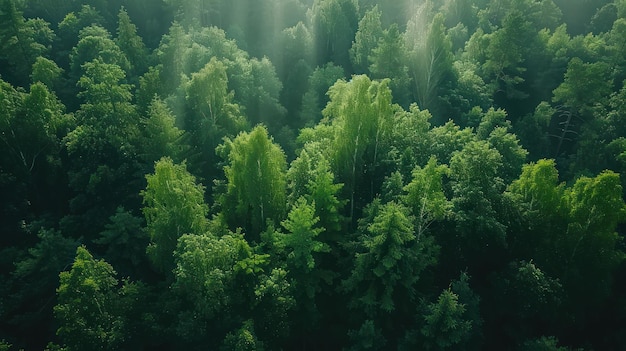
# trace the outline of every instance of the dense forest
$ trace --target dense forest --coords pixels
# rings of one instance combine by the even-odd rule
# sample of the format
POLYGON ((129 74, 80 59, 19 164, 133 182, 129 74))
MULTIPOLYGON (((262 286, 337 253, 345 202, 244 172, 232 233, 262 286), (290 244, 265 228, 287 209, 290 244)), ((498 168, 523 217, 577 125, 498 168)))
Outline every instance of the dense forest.
POLYGON ((517 350, 522 351, 623 350, 626 344, 626 212, 624 184, 626 171, 626 0, 90 0, 0 0, 0 350, 517 350))

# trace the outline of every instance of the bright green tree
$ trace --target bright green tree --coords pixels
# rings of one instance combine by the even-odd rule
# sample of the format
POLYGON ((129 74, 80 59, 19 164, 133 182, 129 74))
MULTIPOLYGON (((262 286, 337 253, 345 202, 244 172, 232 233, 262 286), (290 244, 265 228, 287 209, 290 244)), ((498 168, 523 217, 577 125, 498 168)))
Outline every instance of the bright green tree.
POLYGON ((213 165, 215 158, 215 148, 224 136, 233 136, 246 127, 247 123, 245 118, 241 114, 239 105, 233 101, 234 93, 228 90, 228 79, 225 64, 213 57, 199 72, 193 73, 190 81, 184 85, 186 103, 192 112, 185 115, 185 127, 190 136, 191 152, 199 158, 193 163, 201 165, 201 176, 210 179, 216 172, 213 165))
POLYGON ((241 328, 228 334, 221 345, 220 350, 227 351, 264 351, 264 343, 256 338, 254 327, 254 323, 252 320, 248 320, 243 323, 241 328))
POLYGON ((177 334, 185 340, 213 344, 219 343, 225 334, 236 327, 241 317, 249 313, 253 303, 255 276, 261 275, 268 256, 255 254, 240 233, 229 233, 218 238, 210 232, 202 234, 185 234, 180 237, 176 248, 173 254, 176 264, 172 289, 178 300, 175 329, 177 334))
POLYGON ((331 164, 336 175, 345 185, 350 198, 350 216, 353 217, 357 192, 368 192, 362 185, 369 186, 370 197, 373 197, 374 185, 376 180, 382 183, 382 179, 374 179, 377 169, 379 172, 379 163, 391 131, 391 123, 394 112, 391 93, 388 85, 390 80, 384 80, 380 82, 372 81, 366 75, 354 76, 350 82, 339 81, 328 91, 331 100, 322 113, 333 122, 335 134, 331 147, 331 164), (365 168, 369 168, 370 178, 365 180, 360 177, 365 168))
POLYGON ((240 133, 235 139, 227 141, 224 147, 229 152, 224 156, 228 164, 224 168, 227 181, 227 189, 221 200, 222 207, 230 225, 234 227, 241 226, 246 229, 246 233, 252 239, 258 238, 259 233, 263 230, 268 219, 278 221, 282 219, 285 213, 286 191, 286 164, 285 155, 281 148, 272 141, 265 127, 257 126, 249 133, 240 133))
POLYGON ((431 157, 426 166, 422 167, 417 166, 412 173, 413 177, 411 181, 403 190, 407 193, 402 199, 405 205, 410 208, 415 219, 415 228, 418 242, 433 221, 443 219, 451 214, 452 205, 443 192, 443 176, 449 173, 448 167, 444 165, 439 165, 435 157, 431 157))
POLYGON ((64 139, 66 149, 69 156, 68 169, 70 187, 77 192, 71 202, 72 212, 67 223, 71 223, 72 227, 66 229, 73 233, 80 233, 89 237, 102 230, 109 216, 113 215, 117 206, 135 206, 142 185, 140 179, 127 176, 139 170, 140 165, 137 161, 137 149, 139 116, 131 102, 132 98, 131 86, 123 83, 126 74, 119 66, 106 63, 99 58, 82 65, 85 73, 78 82, 78 86, 81 90, 78 95, 84 102, 76 113, 77 125, 64 139))
POLYGON ((58 84, 63 71, 55 62, 46 58, 39 56, 41 57, 37 57, 32 67, 31 79, 33 83, 40 82, 46 85, 49 89, 53 90, 58 84))
POLYGON ((146 176, 147 186, 141 193, 144 203, 143 212, 146 219, 147 230, 150 237, 150 243, 147 250, 148 256, 159 271, 169 276, 174 266, 174 258, 172 254, 175 248, 179 237, 185 234, 192 234, 199 235, 204 233, 208 225, 207 215, 208 208, 204 201, 204 187, 196 182, 194 177, 186 170, 185 164, 174 164, 170 158, 163 158, 155 164, 155 172, 146 176))

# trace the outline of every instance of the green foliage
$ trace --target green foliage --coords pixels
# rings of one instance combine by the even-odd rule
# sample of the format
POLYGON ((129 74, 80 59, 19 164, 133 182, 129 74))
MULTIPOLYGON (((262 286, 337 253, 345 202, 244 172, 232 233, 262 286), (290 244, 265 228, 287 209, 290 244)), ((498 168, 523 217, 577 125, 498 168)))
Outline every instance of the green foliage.
POLYGON ((148 236, 143 227, 143 219, 135 216, 131 213, 120 206, 114 215, 110 216, 109 223, 105 226, 105 230, 100 233, 100 237, 94 241, 96 244, 106 246, 106 259, 111 263, 117 267, 118 271, 124 274, 133 273, 145 261, 145 249, 148 243, 148 236))
POLYGON ((358 28, 358 2, 351 0, 315 0, 307 15, 312 25, 315 41, 315 52, 317 55, 316 63, 320 65, 330 61, 339 66, 345 67, 351 73, 349 51, 358 28))
POLYGON ((118 347, 124 339, 124 322, 116 308, 119 304, 118 299, 117 286, 118 282, 115 276, 115 272, 109 264, 102 260, 95 260, 85 247, 78 247, 75 260, 70 271, 60 273, 60 285, 57 290, 58 302, 54 308, 55 314, 60 326, 57 332, 69 350, 105 350, 118 347))
POLYGON ((417 236, 418 241, 434 220, 441 220, 449 216, 452 205, 448 200, 443 192, 442 177, 450 172, 445 165, 438 165, 435 157, 432 157, 424 168, 418 166, 413 170, 411 182, 403 190, 407 193, 402 199, 405 205, 409 207, 415 217, 415 224, 417 236))
POLYGON ((331 63, 317 68, 311 74, 308 79, 308 89, 302 98, 302 107, 300 113, 300 119, 303 123, 302 124, 308 127, 315 123, 319 122, 322 118, 322 110, 326 105, 329 100, 326 93, 331 86, 338 80, 344 78, 344 69, 331 63))
POLYGON ((561 103, 567 108, 571 109, 576 113, 586 114, 590 108, 597 104, 602 104, 604 99, 608 96, 611 89, 611 82, 608 75, 609 71, 609 66, 602 62, 588 63, 584 63, 580 58, 574 58, 569 62, 563 83, 554 90, 553 102, 561 103))
POLYGON ((247 320, 249 321, 244 322, 242 327, 234 332, 228 334, 222 343, 221 350, 244 351, 264 351, 263 343, 256 338, 255 334, 253 321, 247 320))
POLYGON ((118 14, 118 22, 116 42, 117 45, 129 60, 132 76, 138 76, 147 70, 148 64, 147 60, 148 52, 141 38, 137 33, 137 27, 132 23, 126 10, 122 7, 118 14))
POLYGON ((18 7, 20 2, 13 0, 2 0, 0 3, 0 60, 6 62, 15 72, 8 72, 17 84, 25 86, 31 73, 31 68, 38 56, 46 56, 54 39, 54 33, 49 27, 49 23, 41 19, 33 19, 25 20, 22 13, 18 7))
POLYGON ((405 65, 407 53, 404 45, 404 41, 398 27, 394 24, 388 29, 384 30, 376 46, 372 49, 368 59, 371 64, 369 68, 372 78, 381 79, 387 78, 391 79, 390 88, 394 93, 395 99, 403 105, 408 105, 409 99, 409 79, 408 70, 405 65))
POLYGON ((380 82, 372 81, 365 75, 356 76, 349 82, 339 81, 329 90, 330 102, 323 111, 326 118, 330 119, 335 129, 335 135, 332 144, 331 164, 339 179, 345 184, 350 197, 350 216, 353 217, 355 202, 355 194, 358 190, 357 174, 361 174, 366 167, 373 173, 379 165, 383 147, 389 136, 391 128, 391 121, 394 111, 394 107, 391 103, 392 96, 388 86, 388 79, 380 82))
POLYGON ((463 149, 454 153, 450 163, 450 176, 453 180, 452 187, 453 196, 452 201, 457 233, 460 234, 458 242, 451 244, 460 248, 463 252, 464 264, 471 262, 484 268, 497 265, 498 255, 506 245, 506 228, 499 213, 502 209, 502 193, 504 185, 502 180, 499 176, 502 165, 502 156, 485 141, 471 141, 463 149), (489 250, 494 255, 486 255, 484 250, 489 250))
POLYGON ((428 26, 426 20, 428 15, 426 9, 417 12, 407 25, 406 39, 409 52, 408 65, 410 74, 413 79, 414 89, 414 96, 420 108, 438 112, 439 102, 436 98, 444 92, 443 87, 445 81, 454 79, 452 65, 453 59, 450 38, 445 34, 444 18, 443 14, 436 14, 428 26))
POLYGON ((443 350, 454 348, 464 343, 468 340, 472 327, 472 323, 464 318, 465 310, 465 305, 458 302, 458 296, 448 288, 440 294, 436 302, 428 305, 426 314, 424 316, 425 324, 421 331, 425 339, 425 345, 426 349, 443 350))
POLYGON ((63 71, 55 62, 44 57, 40 57, 42 56, 36 58, 35 62, 33 64, 31 78, 33 83, 40 82, 53 89, 58 82, 61 75, 63 71))
POLYGON ((363 310, 366 316, 372 318, 381 314, 393 312, 397 305, 403 306, 406 301, 411 301, 415 296, 415 284, 424 270, 437 262, 437 255, 438 249, 430 239, 426 238, 417 242, 411 219, 406 208, 394 202, 391 202, 382 206, 364 234, 359 239, 359 249, 355 256, 355 265, 350 276, 345 282, 345 287, 354 296, 350 305, 352 309, 363 310), (399 296, 406 300, 398 301, 399 296))
POLYGON ((521 351, 568 351, 570 348, 562 347, 558 346, 558 339, 552 336, 548 337, 543 336, 536 339, 528 340, 523 343, 519 349, 521 351))
POLYGON ((252 277, 263 272, 263 267, 266 261, 266 256, 254 254, 241 234, 233 233, 217 238, 212 233, 200 234, 185 234, 179 238, 174 254, 176 265, 174 272, 175 279, 172 287, 174 294, 178 297, 180 305, 177 312, 176 333, 184 339, 193 341, 210 340, 216 336, 208 330, 218 332, 227 330, 238 317, 234 314, 223 315, 227 312, 243 308, 250 303, 249 296, 252 292, 249 287, 252 277), (219 315, 221 320, 215 320, 219 315))
POLYGON ((199 235, 204 233, 208 225, 207 215, 208 208, 204 201, 204 187, 195 181, 195 177, 188 173, 185 164, 174 164, 170 158, 163 158, 155 164, 155 172, 146 176, 147 184, 146 189, 141 192, 144 204, 143 212, 146 219, 147 231, 150 237, 150 242, 147 251, 149 257, 157 269, 168 276, 174 267, 174 261, 172 254, 180 237, 185 234, 192 234, 199 235))
POLYGON ((5 171, 24 177, 31 175, 44 167, 46 163, 53 163, 54 155, 60 148, 60 141, 70 124, 70 117, 64 113, 64 107, 53 93, 43 83, 36 83, 31 86, 28 94, 16 90, 8 83, 0 80, 0 97, 4 101, 3 106, 0 110, 0 139, 3 143, 6 150, 3 157, 5 161, 5 171))
POLYGON ((252 239, 258 238, 259 233, 264 229, 267 218, 277 221, 282 219, 285 213, 286 189, 286 162, 284 153, 278 145, 274 144, 269 136, 265 127, 257 126, 249 133, 241 133, 233 140, 228 142, 224 145, 228 150, 225 158, 229 164, 223 168, 227 179, 227 189, 221 200, 227 219, 232 227, 243 226, 252 239))
POLYGON ((359 22, 358 27, 352 47, 350 49, 350 57, 353 68, 356 73, 359 74, 367 73, 369 66, 369 58, 373 51, 378 45, 379 41, 383 34, 383 30, 381 22, 381 13, 376 5, 374 8, 367 10, 359 22))
POLYGON ((70 53, 70 62, 71 72, 75 78, 80 77, 86 73, 88 67, 83 67, 84 64, 95 60, 99 60, 106 64, 119 66, 124 72, 128 72, 130 65, 128 60, 122 51, 110 37, 110 33, 103 27, 96 25, 91 25, 80 30, 79 35, 79 40, 70 53))
POLYGON ((376 326, 373 320, 366 320, 361 326, 358 330, 354 330, 349 332, 350 337, 353 341, 353 345, 347 350, 355 351, 364 350, 379 350, 383 349, 386 344, 386 341, 380 329, 376 327, 376 326))
POLYGON ((314 239, 325 229, 319 228, 314 228, 319 221, 319 217, 314 217, 315 213, 315 203, 308 204, 304 198, 300 198, 294 205, 286 219, 280 223, 286 229, 288 233, 280 237, 280 246, 289 250, 287 257, 288 266, 292 268, 296 272, 306 274, 310 273, 315 267, 315 261, 312 253, 328 251, 328 246, 314 239))
POLYGON ((146 163, 151 165, 162 157, 168 157, 176 161, 180 160, 185 148, 183 141, 184 132, 175 126, 175 118, 170 110, 164 102, 155 96, 148 108, 147 116, 141 120, 143 125, 140 146, 141 144, 141 156, 146 163))

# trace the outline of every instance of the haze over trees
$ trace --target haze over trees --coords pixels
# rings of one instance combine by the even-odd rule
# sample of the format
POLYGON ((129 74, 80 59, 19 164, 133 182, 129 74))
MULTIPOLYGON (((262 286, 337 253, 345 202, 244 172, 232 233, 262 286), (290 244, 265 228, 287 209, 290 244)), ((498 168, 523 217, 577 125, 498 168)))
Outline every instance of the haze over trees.
POLYGON ((0 0, 0 350, 165 350, 176 349, 261 350, 618 350, 626 344, 626 203, 626 0, 541 0, 142 0, 44 1, 0 0))

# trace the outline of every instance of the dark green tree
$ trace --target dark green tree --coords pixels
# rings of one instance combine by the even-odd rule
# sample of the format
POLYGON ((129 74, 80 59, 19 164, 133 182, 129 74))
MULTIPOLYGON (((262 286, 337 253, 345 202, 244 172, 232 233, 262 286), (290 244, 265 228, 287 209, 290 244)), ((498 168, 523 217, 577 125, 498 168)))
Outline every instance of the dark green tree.
POLYGON ((354 41, 350 50, 350 59, 355 73, 360 74, 368 74, 370 62, 369 58, 372 54, 373 50, 377 47, 383 34, 383 30, 381 22, 381 13, 377 6, 367 10, 359 22, 358 29, 356 33, 354 41))
POLYGON ((429 350, 442 350, 453 349, 463 344, 469 339, 472 328, 472 322, 466 319, 464 315, 466 311, 465 304, 458 302, 458 296, 448 288, 440 294, 436 302, 428 305, 426 314, 424 316, 425 324, 421 331, 424 338, 424 347, 429 350))
POLYGON ((38 56, 46 56, 54 39, 54 32, 49 28, 49 24, 41 19, 25 19, 19 7, 19 2, 14 0, 1 0, 0 5, 0 62, 4 62, 4 68, 0 70, 1 73, 7 75, 16 85, 26 86, 31 72, 32 66, 38 56), (9 66, 12 70, 8 70, 9 66))
POLYGON ((406 208, 399 204, 391 202, 380 207, 372 222, 367 227, 367 231, 360 236, 353 269, 348 279, 344 281, 345 288, 353 297, 350 303, 350 308, 362 312, 365 317, 384 320, 396 311, 401 314, 410 304, 415 302, 416 294, 415 286, 423 271, 437 262, 438 247, 433 243, 432 238, 424 237, 417 241, 411 219, 406 208))
POLYGON ((352 72, 349 51, 358 29, 358 2, 351 0, 315 0, 307 15, 311 24, 311 30, 314 36, 314 51, 317 56, 316 64, 321 65, 330 62, 342 67, 348 72, 352 72))
POLYGON ((122 7, 118 14, 118 19, 117 36, 115 41, 117 45, 125 55, 130 64, 129 76, 136 77, 144 73, 148 67, 149 60, 148 51, 141 37, 137 33, 137 27, 132 22, 125 8, 122 7))
POLYGON ((60 285, 57 290, 58 302, 54 308, 55 314, 60 326, 57 333, 69 350, 108 350, 120 346, 125 337, 124 321, 118 309, 119 303, 118 281, 115 277, 116 273, 110 265, 102 260, 96 260, 85 247, 81 246, 76 251, 76 257, 69 272, 61 272, 60 277, 60 285))

